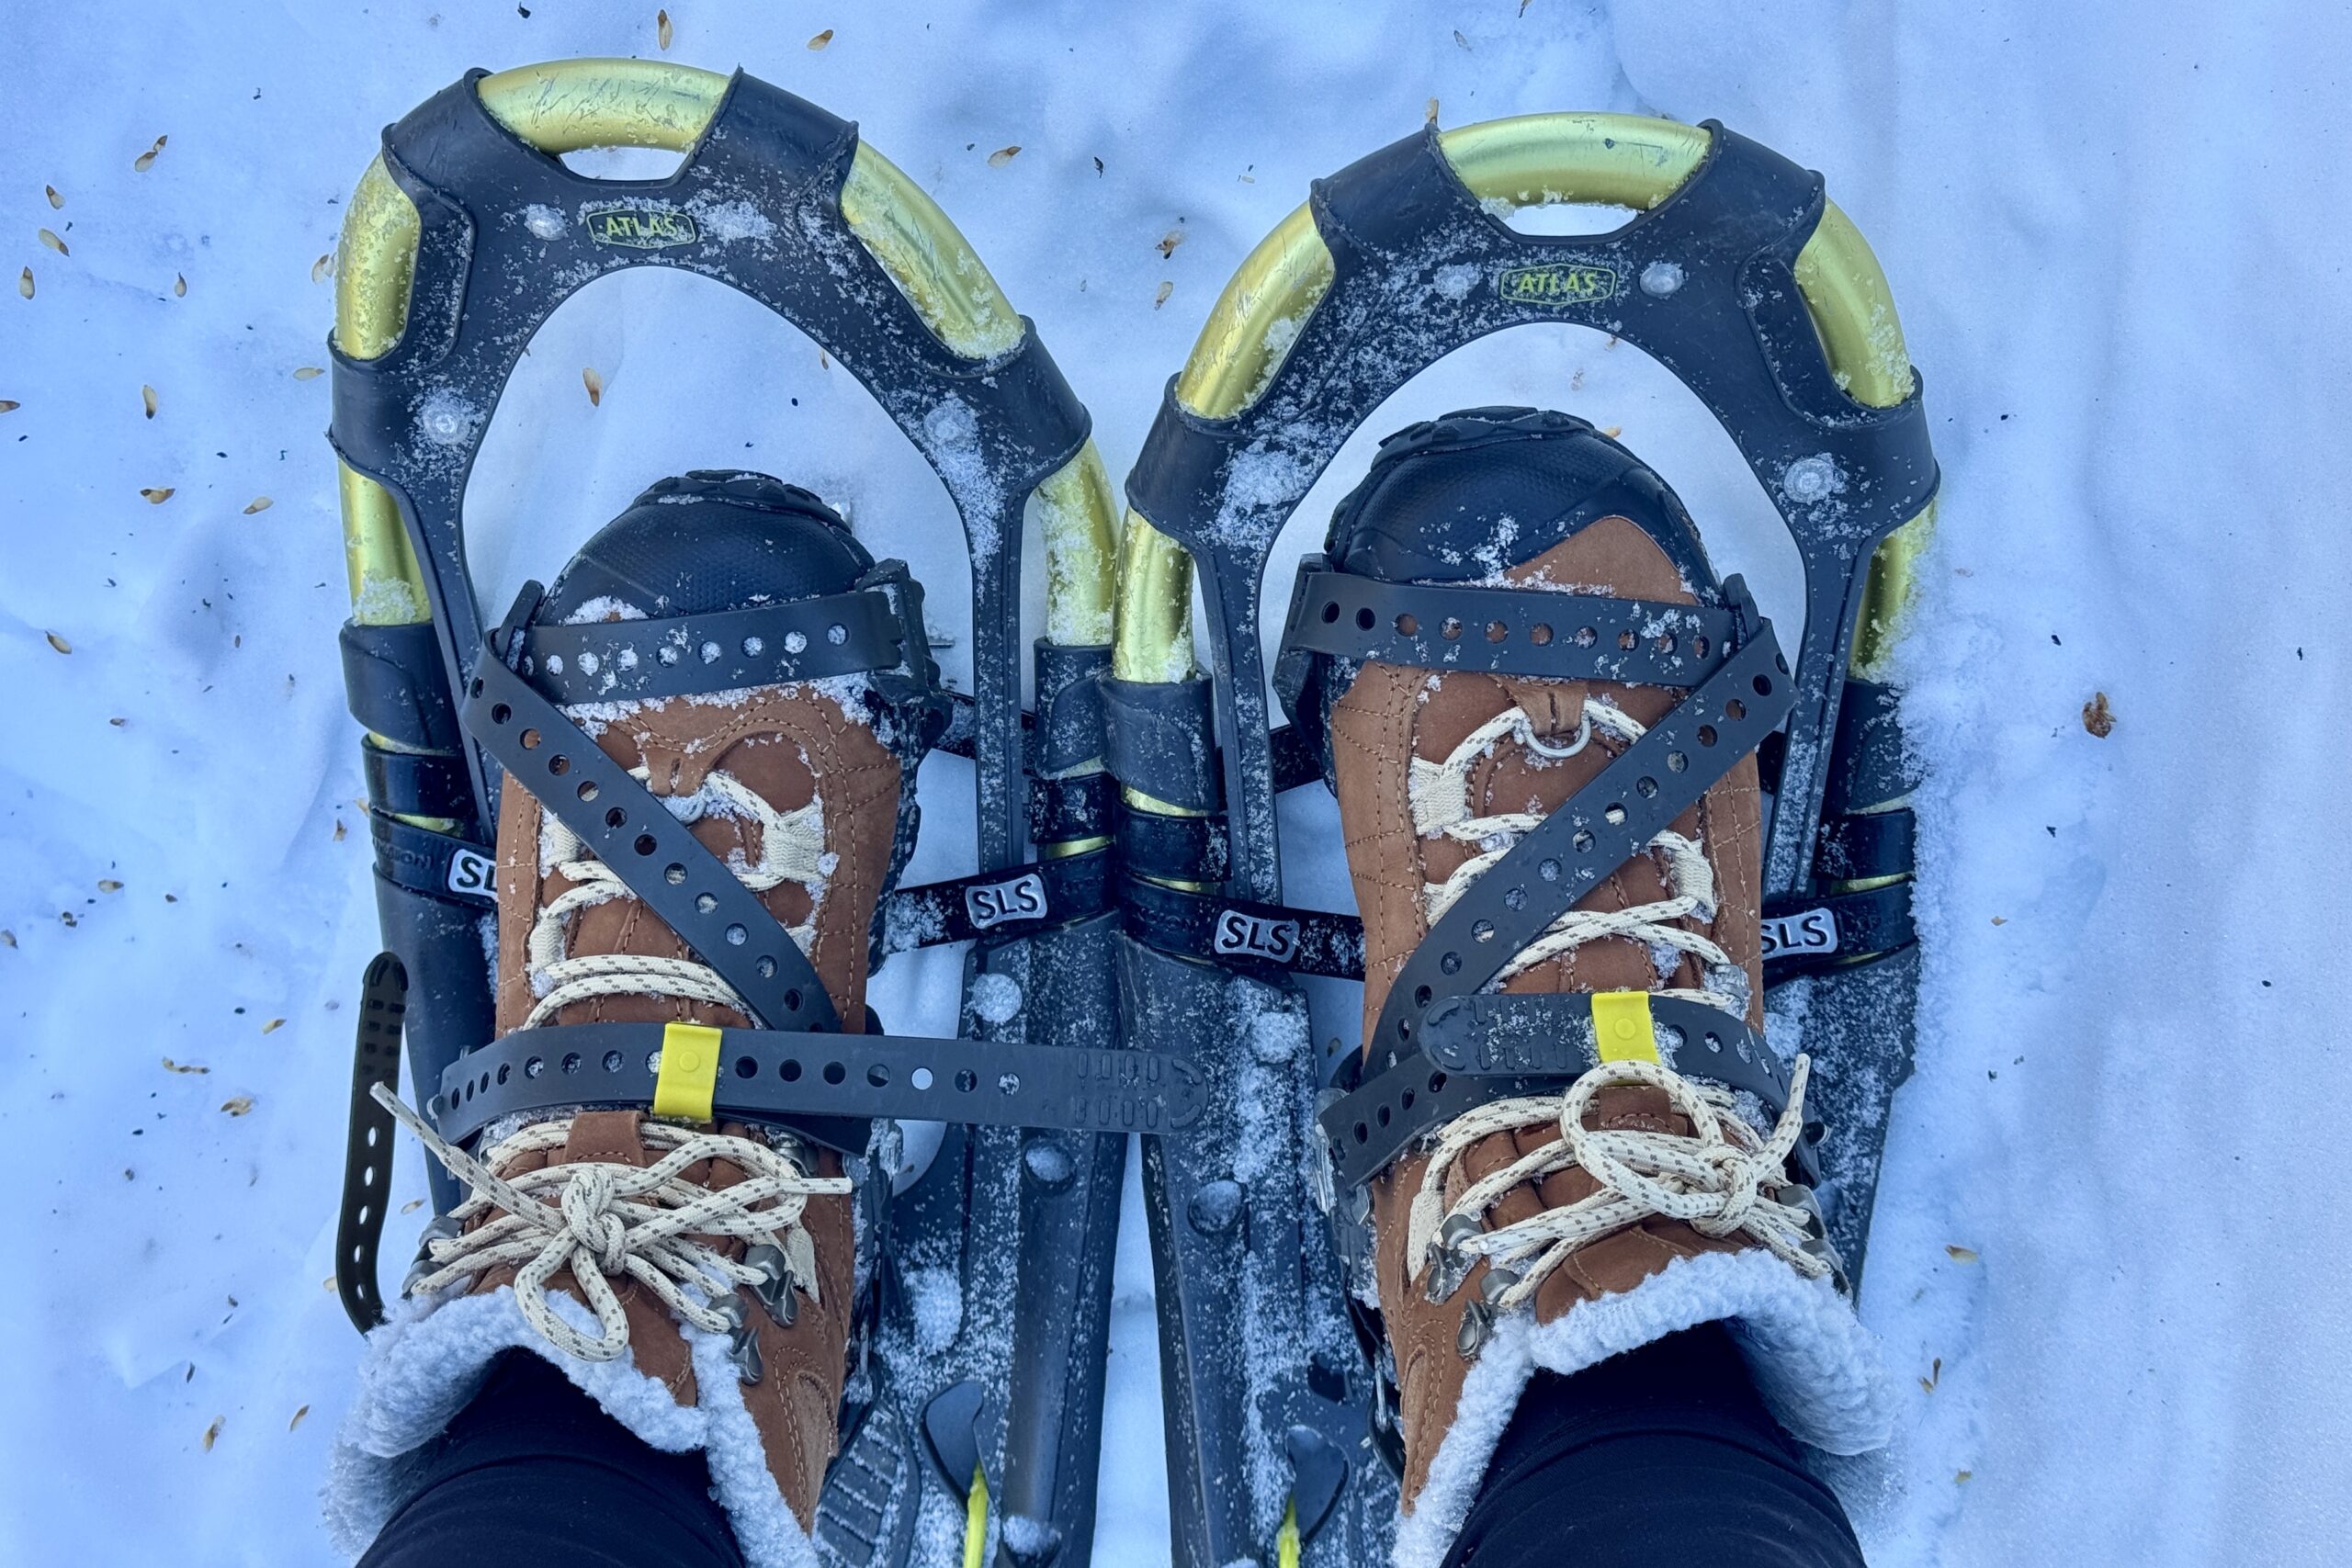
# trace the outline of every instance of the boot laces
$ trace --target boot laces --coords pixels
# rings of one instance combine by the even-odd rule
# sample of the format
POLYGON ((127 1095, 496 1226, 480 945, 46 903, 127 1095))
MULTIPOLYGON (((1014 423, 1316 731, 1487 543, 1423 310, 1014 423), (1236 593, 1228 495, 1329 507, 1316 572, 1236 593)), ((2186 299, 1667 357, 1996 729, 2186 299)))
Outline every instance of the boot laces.
POLYGON ((801 1221, 809 1198, 849 1194, 850 1179, 810 1176, 795 1147, 775 1147, 755 1139, 644 1121, 638 1134, 658 1159, 645 1168, 590 1160, 501 1174, 521 1156, 561 1148, 570 1135, 570 1119, 529 1124, 475 1158, 444 1139, 384 1085, 370 1091, 469 1192, 447 1217, 462 1227, 496 1212, 486 1223, 426 1245, 433 1270, 413 1281, 413 1292, 430 1292, 505 1264, 518 1267, 514 1291, 526 1321, 560 1350, 589 1361, 613 1360, 628 1346, 628 1324, 612 1279, 635 1279, 677 1319, 712 1333, 732 1332, 742 1322, 737 1287, 764 1285, 769 1276, 710 1245, 714 1237, 777 1248, 789 1277, 782 1285, 820 1300, 814 1241, 801 1221), (555 1313, 549 1280, 569 1269, 601 1332, 592 1338, 555 1313), (744 1171, 746 1179, 722 1189, 701 1185, 684 1175, 691 1166, 721 1159, 744 1171))

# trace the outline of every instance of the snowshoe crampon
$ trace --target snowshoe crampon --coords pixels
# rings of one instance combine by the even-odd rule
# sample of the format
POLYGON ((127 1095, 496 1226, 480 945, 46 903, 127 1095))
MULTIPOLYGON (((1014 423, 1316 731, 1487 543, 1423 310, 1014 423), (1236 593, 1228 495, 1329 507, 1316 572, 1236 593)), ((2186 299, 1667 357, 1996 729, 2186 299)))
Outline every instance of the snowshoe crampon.
MULTIPOLYGON (((1826 1220, 1822 1244, 1860 1269, 1889 1099, 1908 1071, 1916 955, 1909 920, 1910 790, 1890 690, 1878 679, 1938 482, 1917 389, 1877 262, 1814 174, 1724 129, 1611 115, 1548 115, 1408 137, 1329 178, 1249 256, 1218 301, 1129 479, 1113 678, 1106 684, 1111 765, 1125 789, 1122 980, 1136 1043, 1196 1061, 1207 1106, 1182 1136, 1143 1139, 1162 1335, 1176 1561, 1361 1563, 1385 1559, 1400 1450, 1369 1282, 1366 1182, 1399 1150, 1474 1103, 1564 1088, 1597 1059, 1588 997, 1563 995, 1549 1024, 1507 1041, 1479 1021, 1482 993, 1509 960, 1758 743, 1772 806, 1764 855, 1770 1050, 1741 1023, 1724 1072, 1770 1102, 1797 1043, 1812 1054, 1815 1127, 1801 1156, 1826 1220), (1534 321, 1579 323, 1635 344, 1670 370, 1721 420, 1795 540, 1806 572, 1804 635, 1791 661, 1735 578, 1695 635, 1660 657, 1639 603, 1359 576, 1319 556, 1301 563, 1274 682, 1298 724, 1272 728, 1259 604, 1270 552, 1287 518, 1349 435, 1412 376, 1473 338, 1534 321), (1351 916, 1283 905, 1275 797, 1320 775, 1317 682, 1368 662, 1682 686, 1685 703, 1465 893, 1406 964, 1368 1051, 1314 1052, 1294 972, 1362 977, 1361 928, 1351 916), (1552 237, 1516 232, 1492 210, 1556 201, 1621 206, 1635 215, 1612 233, 1552 237), (1195 672, 1191 612, 1195 575, 1212 633, 1213 676, 1195 672), (1551 635, 1566 604, 1596 621, 1591 635, 1551 635)), ((1397 440, 1453 438, 1444 421, 1397 440)), ((1512 414, 1479 410, 1463 423, 1510 424, 1512 414)))
MULTIPOLYGON (((1007 1538, 1060 1542, 1059 1563, 1083 1563, 1091 1544, 1114 1228, 1128 1133, 1180 1129, 1199 1112, 1189 1065, 1120 1049, 1109 847, 1113 811, 1096 675, 1108 665, 1115 503, 1081 404, 944 214, 845 122, 765 84, 651 62, 584 60, 464 78, 390 128, 349 208, 339 257, 333 422, 355 612, 341 638, 352 710, 362 726, 383 944, 363 1006, 336 1276, 356 1323, 379 1321, 375 1258, 390 1174, 390 1124, 367 1090, 394 1078, 404 1043, 412 1092, 444 1137, 463 1143, 493 1120, 576 1103, 657 1106, 679 1084, 705 1117, 786 1123, 862 1168, 869 1281, 842 1437, 813 1532, 821 1554, 854 1568, 978 1560, 1007 1538), (536 621, 537 583, 501 622, 483 615, 465 560, 464 489, 500 397, 532 335, 571 292, 617 269, 670 266, 712 277, 775 310, 858 378, 939 473, 961 515, 973 561, 973 696, 941 691, 914 584, 899 562, 873 563, 837 591, 650 621, 536 621), (838 1019, 805 955, 763 906, 562 711, 579 701, 678 696, 856 672, 889 708, 906 771, 934 743, 975 760, 979 874, 884 894, 876 950, 967 941, 965 1033, 955 1041, 891 1038, 872 1020, 838 1019), (676 1024, 576 1024, 495 1035, 486 943, 501 784, 514 776, 745 1002, 758 1027, 673 1038, 676 1024), (1033 497, 1042 520, 1050 588, 1046 628, 1034 648, 1036 715, 1021 714, 1020 545, 1033 497), (684 152, 676 172, 660 180, 594 180, 566 168, 560 153, 616 145, 684 152), (901 1121, 948 1123, 939 1157, 895 1198, 890 1182, 901 1121)), ((751 475, 748 502, 797 507, 815 499, 751 475)), ((674 501, 730 490, 718 472, 667 482, 674 501)), ((458 1196, 436 1170, 436 1213, 458 1196)))

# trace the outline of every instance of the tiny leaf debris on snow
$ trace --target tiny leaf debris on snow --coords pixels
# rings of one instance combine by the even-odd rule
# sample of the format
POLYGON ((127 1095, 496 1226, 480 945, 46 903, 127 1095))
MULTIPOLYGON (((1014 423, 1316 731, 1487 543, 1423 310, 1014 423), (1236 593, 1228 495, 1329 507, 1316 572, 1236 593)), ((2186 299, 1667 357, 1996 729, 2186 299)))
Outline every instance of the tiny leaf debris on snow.
POLYGON ((266 495, 258 496, 243 510, 244 515, 253 515, 267 510, 274 504, 272 498, 266 495))
POLYGON ((307 1403, 299 1407, 293 1414, 287 1427, 289 1433, 298 1428, 310 1412, 311 1406, 307 1403))
POLYGON ((0 398, 0 415, 15 412, 21 407, 20 401, 0 398))
POLYGON ((582 367, 582 382, 592 407, 600 406, 605 385, 602 378, 594 367, 582 367))
POLYGON ((1972 1264, 1978 1261, 1980 1255, 1975 1249, 1954 1244, 1947 1244, 1945 1250, 1954 1261, 1964 1264, 1972 1264))
POLYGON ((1430 96, 1426 100, 1425 114, 1425 123, 1434 124, 1438 120, 1440 109, 1440 100, 1435 96, 1430 96))
POLYGON ((18 948, 18 942, 13 931, 0 928, 0 943, 11 949, 18 948))
POLYGON ((96 886, 100 892, 109 894, 120 891, 125 885, 116 878, 103 878, 97 882, 96 886))
POLYGON ((175 274, 174 289, 175 297, 185 298, 187 291, 187 285, 184 276, 180 274, 175 274))
POLYGON ((345 840, 347 829, 344 821, 338 818, 334 824, 333 841, 339 842, 345 840))
POLYGON ((835 36, 835 29, 828 28, 814 35, 808 40, 807 47, 810 51, 820 51, 826 48, 835 36))
POLYGON ((64 204, 64 197, 52 184, 44 187, 45 194, 51 207, 54 209, 62 209, 64 204))
POLYGON ((1930 1373, 1919 1379, 1923 1391, 1931 1394, 1935 1393, 1939 1383, 1941 1361, 1939 1356, 1932 1359, 1930 1373))
POLYGON ((311 270, 311 279, 314 284, 323 281, 332 275, 334 265, 334 253, 331 251, 317 258, 311 270))
POLYGON ((189 1075, 208 1075, 210 1070, 209 1066, 192 1063, 183 1064, 167 1055, 161 1058, 162 1064, 165 1070, 175 1074, 189 1075))
POLYGON ((401 1207, 400 1213, 404 1215, 413 1212, 421 1206, 424 1201, 421 1198, 411 1200, 401 1207))
POLYGON ((70 255, 70 249, 64 241, 51 230, 45 227, 39 229, 38 236, 41 243, 62 255, 70 255))
POLYGON ((134 160, 133 167, 135 172, 145 172, 152 168, 167 142, 167 135, 159 135, 150 148, 134 160))
POLYGON ((141 399, 145 417, 151 420, 155 417, 158 408, 158 398, 155 389, 151 385, 141 384, 141 399))
POLYGON ((1172 280, 1163 280, 1159 286, 1154 298, 1154 309, 1157 310, 1162 307, 1171 296, 1173 288, 1172 280))
POLYGON ((152 505, 159 505, 169 500, 175 492, 175 487, 142 487, 138 493, 152 505))
POLYGON ((21 297, 28 299, 34 299, 36 292, 36 286, 33 273, 28 265, 22 269, 18 282, 18 289, 21 297))
POLYGON ((74 650, 69 639, 51 630, 44 635, 51 647, 60 654, 70 655, 74 650))
POLYGON ((299 381, 309 381, 323 374, 323 368, 316 366, 302 366, 292 371, 293 378, 299 381))
POLYGON ((208 1452, 212 1450, 225 1424, 225 1415, 216 1416, 202 1434, 201 1442, 202 1450, 208 1452))
POLYGON ((232 1117, 242 1117, 249 1113, 254 1108, 254 1101, 251 1096, 234 1096, 224 1101, 219 1109, 232 1117))
POLYGON ((673 27, 666 8, 656 10, 657 43, 660 50, 666 51, 671 48, 673 38, 673 27))
POLYGON ((265 1036, 273 1032, 285 1025, 287 1020, 281 1017, 269 1020, 262 1027, 260 1032, 265 1036))
POLYGON ((1954 1480, 1956 1484, 1964 1484, 1972 1479, 1973 1472, 1969 1470, 1960 1470, 1955 1472, 1954 1480))
POLYGON ((1012 144, 1001 148, 989 154, 987 161, 991 167, 1001 167, 1007 164, 1023 150, 1021 144, 1012 144))
POLYGON ((1453 31, 1453 38, 1457 46, 1468 51, 1472 47, 1468 39, 1458 28, 1453 31))
POLYGON ((1170 231, 1159 242, 1155 247, 1164 258, 1171 257, 1173 252, 1185 239, 1184 230, 1178 228, 1170 231))
POLYGON ((2092 699, 2085 704, 2082 710, 2082 722, 2086 730, 2094 737, 2103 739, 2111 735, 2117 722, 2105 691, 2096 691, 2092 699))

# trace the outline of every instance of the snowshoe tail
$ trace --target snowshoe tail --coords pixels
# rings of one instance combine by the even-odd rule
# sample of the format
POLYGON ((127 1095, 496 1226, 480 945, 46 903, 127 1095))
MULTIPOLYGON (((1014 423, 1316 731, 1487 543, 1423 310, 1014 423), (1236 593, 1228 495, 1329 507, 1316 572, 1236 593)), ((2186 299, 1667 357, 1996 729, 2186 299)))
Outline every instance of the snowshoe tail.
MULTIPOLYGON (((1369 658, 1375 644, 1413 638, 1386 605, 1316 594, 1329 562, 1304 562, 1276 683, 1300 726, 1271 725, 1258 604, 1272 542, 1344 440, 1419 370, 1476 337, 1529 321, 1572 321, 1626 339, 1666 365, 1718 416, 1790 529, 1806 566, 1807 610, 1783 732, 1767 762, 1777 788, 1765 852, 1767 907, 1790 937, 1768 977, 1807 991, 1802 1014, 1771 997, 1776 1026, 1800 1025, 1822 1102, 1842 1129, 1822 1151, 1831 1232, 1858 1268, 1889 1097, 1908 1066, 1909 1029, 1884 1027, 1917 966, 1908 927, 1909 827, 1898 738, 1870 680, 1891 637, 1938 483, 1918 390, 1875 259, 1813 174, 1724 128, 1607 115, 1547 115, 1408 137, 1331 176, 1246 260, 1215 308, 1131 474, 1109 709, 1113 771, 1125 787, 1125 988, 1136 1043, 1196 1059, 1212 1097, 1183 1139, 1144 1139, 1166 1364, 1172 1528, 1179 1562, 1349 1564, 1375 1560, 1393 1518, 1400 1446, 1387 1395, 1394 1371, 1367 1362, 1344 1327, 1365 1308, 1366 1195, 1318 1122, 1353 1086, 1357 1052, 1311 1052, 1293 972, 1362 976, 1350 916, 1282 904, 1276 795, 1316 776, 1312 704, 1296 703, 1317 658, 1369 658), (1521 235, 1488 210, 1550 200, 1626 206, 1637 216, 1606 235, 1521 235), (1211 675, 1195 672, 1190 611, 1195 574, 1211 630, 1211 675), (1317 1246, 1281 1273, 1256 1260, 1321 1228, 1345 1268, 1317 1246), (1218 1232, 1216 1216, 1245 1212, 1247 1225, 1218 1232)), ((1448 668, 1515 656, 1511 621, 1497 616, 1485 637, 1440 635, 1415 661, 1448 668)))
MULTIPOLYGON (((1184 1122, 1198 1100, 1186 1066, 1126 1051, 1116 1023, 1108 844, 1113 809, 1096 676, 1108 664, 1115 505, 1082 405, 945 216, 846 122, 766 84, 648 61, 577 61, 465 77, 390 128, 348 209, 338 265, 334 425, 355 610, 342 637, 351 708, 362 728, 384 942, 363 1018, 337 1271, 355 1323, 379 1321, 373 1259, 383 1216, 368 1086, 394 1073, 403 1043, 413 1096, 453 1139, 514 1100, 527 1074, 500 1075, 481 924, 492 908, 491 829, 518 714, 561 744, 571 693, 526 656, 537 585, 503 622, 486 616, 467 570, 462 513, 466 480, 503 389, 530 338, 571 292, 616 270, 650 264, 702 273, 755 299, 805 332, 864 384, 938 473, 960 513, 974 563, 973 694, 939 691, 913 582, 888 562, 826 603, 842 613, 808 637, 789 604, 760 606, 775 637, 719 636, 690 614, 677 626, 729 666, 676 676, 671 695, 731 674, 740 685, 860 670, 921 736, 975 761, 979 874, 890 895, 877 921, 877 951, 968 941, 967 1038, 941 1042, 842 1033, 756 901, 732 919, 750 939, 695 947, 753 1005, 762 1027, 725 1032, 754 1074, 713 1086, 718 1114, 792 1118, 880 1168, 899 1120, 950 1122, 941 1160, 904 1195, 873 1205, 889 1241, 815 1536, 822 1556, 854 1568, 963 1561, 969 1551, 1057 1539, 1060 1563, 1083 1563, 1091 1540, 1103 1329, 1125 1135, 1184 1122), (1021 714, 1021 541, 1030 499, 1040 501, 1052 592, 1035 658, 1038 714, 1021 714), (572 173, 558 156, 585 144, 660 147, 685 156, 664 179, 603 181, 572 173), (971 1388, 971 1466, 952 1478, 935 1461, 925 1422, 944 1393, 971 1388), (769 1072, 789 1050, 831 1052, 842 1077, 769 1072), (1071 1380, 1015 1371, 1093 1366, 1071 1380)), ((682 885, 605 856, 692 944, 694 894, 739 910, 738 889, 681 850, 682 885)), ((634 782, 602 780, 593 742, 566 750, 617 799, 634 782)), ((609 1086, 621 1101, 651 1090, 629 1067, 609 1086)), ((458 1195, 436 1178, 436 1213, 458 1195)))

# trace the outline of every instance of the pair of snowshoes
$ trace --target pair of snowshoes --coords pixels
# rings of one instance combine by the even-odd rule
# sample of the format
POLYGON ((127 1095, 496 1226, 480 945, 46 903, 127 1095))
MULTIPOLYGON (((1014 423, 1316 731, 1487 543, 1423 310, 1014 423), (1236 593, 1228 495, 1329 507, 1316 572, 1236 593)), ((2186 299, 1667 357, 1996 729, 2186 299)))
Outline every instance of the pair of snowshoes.
MULTIPOLYGON (((362 1013, 337 1277, 355 1322, 372 1324, 391 1129, 368 1090, 399 1071, 446 1139, 562 1103, 652 1104, 660 1026, 608 1024, 494 1034, 484 941, 500 787, 515 775, 752 1008, 760 1028, 728 1032, 751 1073, 718 1078, 719 1114, 780 1122, 862 1165, 871 1253, 842 1441, 812 1533, 837 1563, 1083 1564, 1091 1554, 1111 1273, 1127 1136, 1140 1133, 1161 1328, 1173 1550, 1182 1563, 1378 1562, 1395 1516, 1396 1422, 1363 1289, 1364 1183, 1385 1158, 1456 1108, 1577 1076, 1590 1030, 1564 1016, 1505 1037, 1473 1019, 1494 968, 1442 926, 1395 990, 1373 1054, 1317 1051, 1294 972, 1362 977, 1354 919, 1282 904, 1275 796, 1320 775, 1321 704, 1363 661, 1646 680, 1686 689, 1724 728, 1724 764, 1768 738, 1770 1040, 1732 1040, 1763 1097, 1801 1030, 1830 1132, 1803 1152, 1825 1215, 1821 1247, 1859 1270, 1887 1100, 1908 1067, 1910 815, 1891 693, 1871 678, 1935 479, 1916 387, 1874 261, 1813 175, 1727 131, 1624 117, 1544 116, 1407 139, 1333 176, 1244 264, 1169 395, 1130 481, 1124 535, 1082 405, 945 217, 842 121, 765 85, 643 62, 586 61, 464 79, 391 128, 350 209, 339 276, 334 420, 356 613, 342 638, 353 712, 362 724, 384 940, 362 1013), (465 484, 499 397, 535 330, 585 283, 634 265, 673 265, 721 280, 790 320, 866 387, 936 470, 961 513, 973 561, 973 694, 942 689, 911 576, 865 553, 813 496, 762 477, 704 473, 658 485, 643 503, 789 514, 831 564, 634 562, 635 576, 679 574, 668 620, 572 624, 600 565, 595 547, 493 624, 477 602, 462 533, 465 484), (1271 725, 1257 598, 1275 535, 1344 438, 1412 374, 1471 338, 1532 320, 1582 322, 1648 349, 1718 413, 1789 525, 1807 567, 1805 633, 1791 662, 1735 580, 1670 649, 1632 621, 1538 638, 1531 599, 1442 568, 1389 572, 1347 558, 1303 563, 1273 682, 1298 722, 1271 725), (861 675, 906 769, 934 745, 974 759, 978 874, 885 896, 876 949, 967 942, 963 1039, 910 1040, 839 1017, 776 919, 583 735, 567 706, 861 675), (1029 499, 1043 515, 1051 603, 1034 658, 1035 714, 1021 712, 1020 554, 1029 499), (1521 235, 1490 211, 1567 197, 1641 214, 1603 237, 1521 235), (582 145, 660 145, 687 155, 664 180, 596 181, 559 161, 582 145), (929 1167, 893 1192, 901 1122, 948 1124, 929 1167), (1215 673, 1195 673, 1190 616, 1196 562, 1215 673)), ((1722 772, 1636 764, 1613 800, 1555 815, 1570 876, 1504 879, 1452 922, 1504 958, 1722 772)), ((1607 444, 1567 416, 1476 410, 1398 436, 1382 457, 1572 434, 1607 444)), ((1700 751, 1673 724, 1654 750, 1700 751)))

